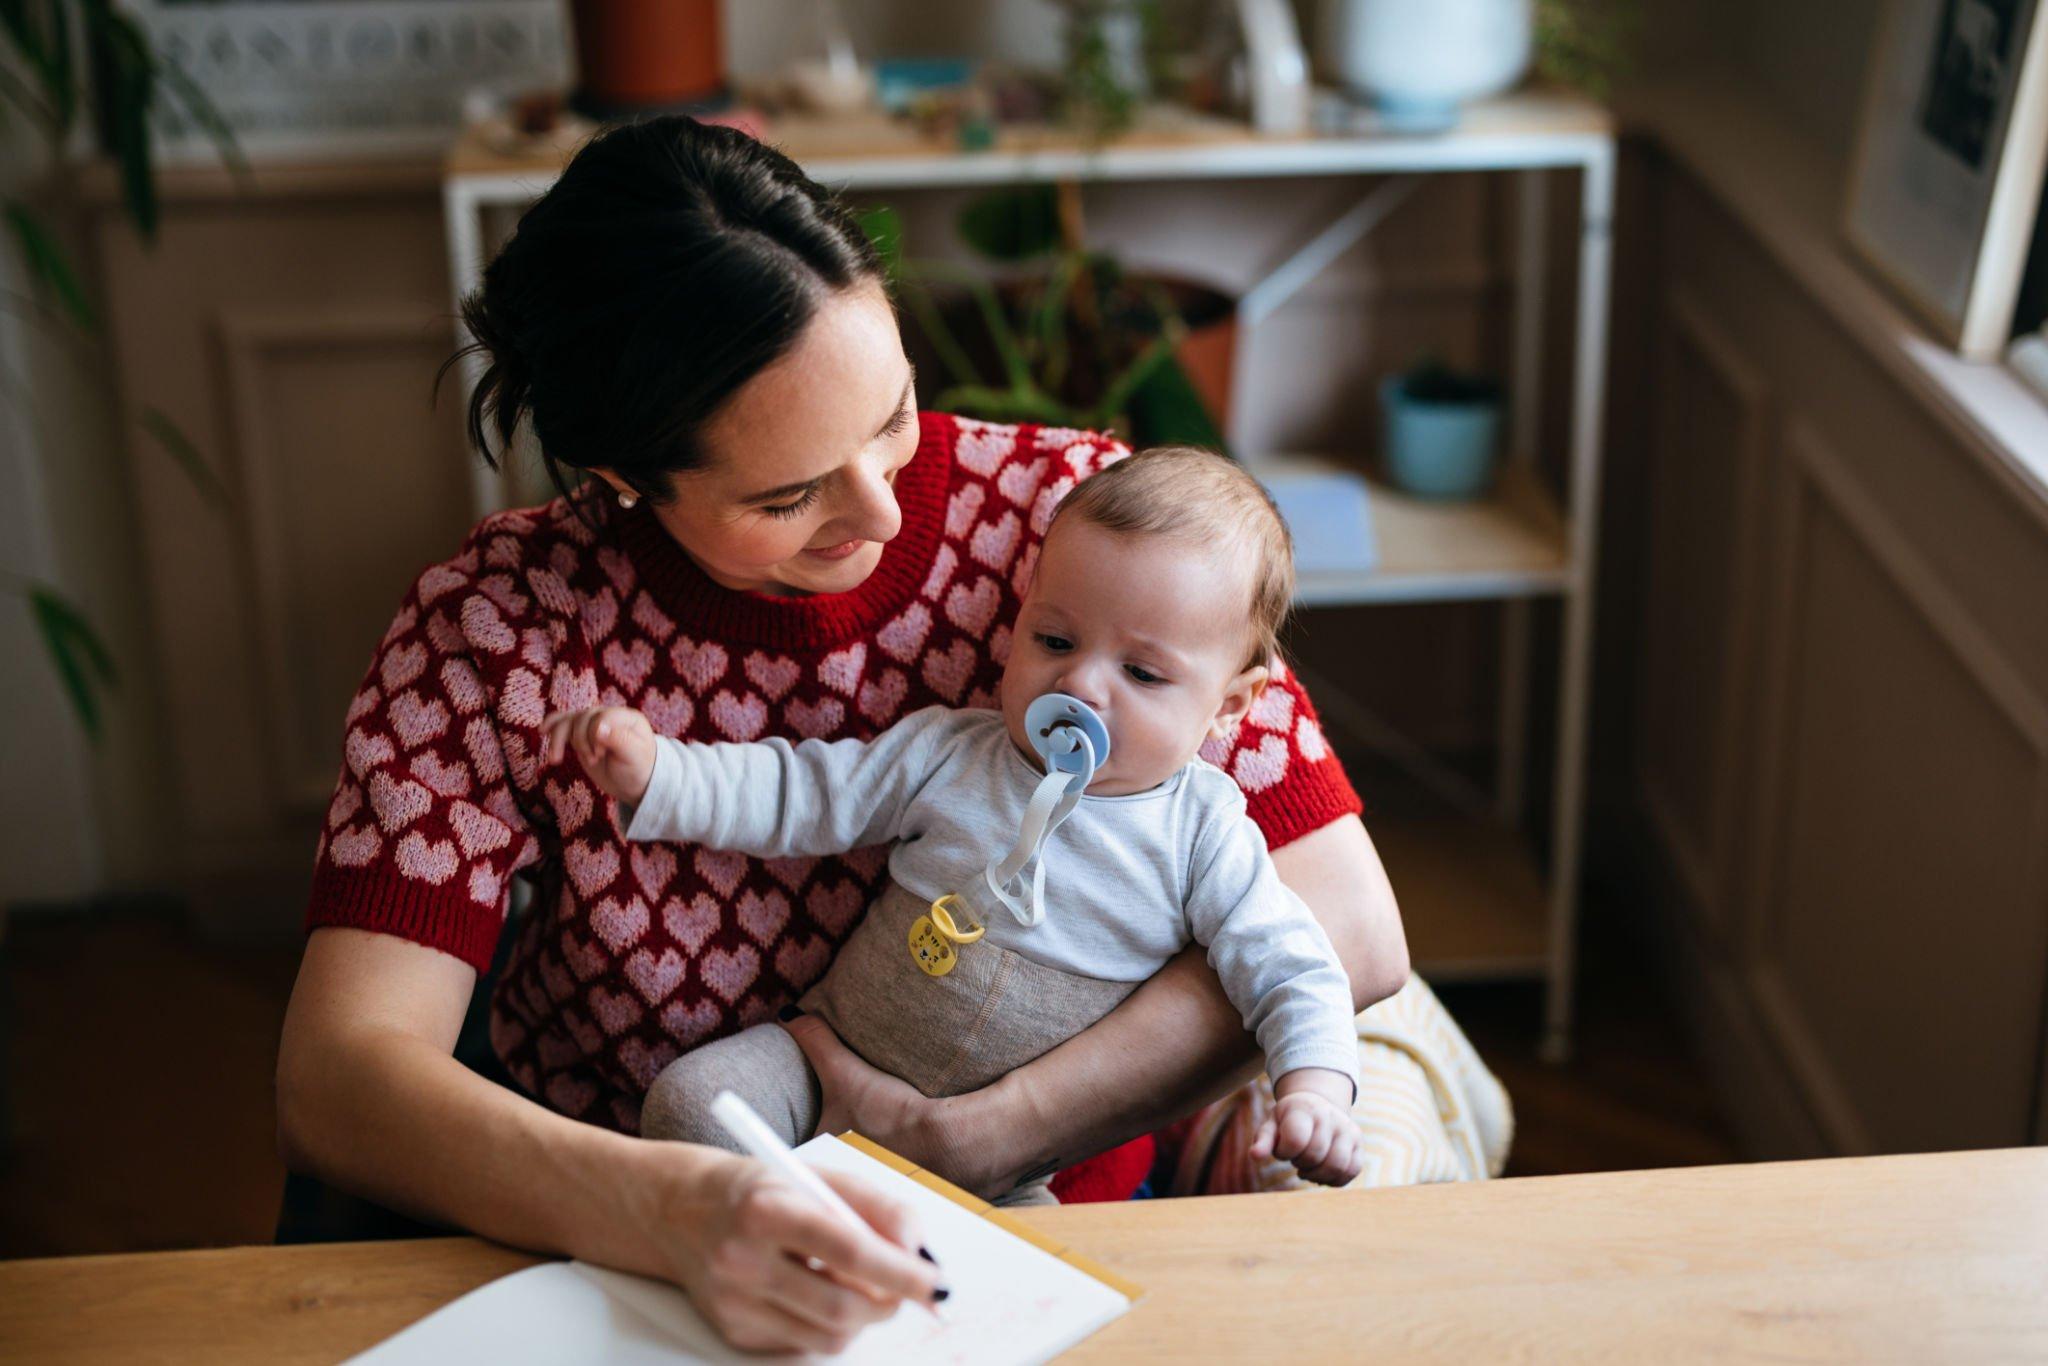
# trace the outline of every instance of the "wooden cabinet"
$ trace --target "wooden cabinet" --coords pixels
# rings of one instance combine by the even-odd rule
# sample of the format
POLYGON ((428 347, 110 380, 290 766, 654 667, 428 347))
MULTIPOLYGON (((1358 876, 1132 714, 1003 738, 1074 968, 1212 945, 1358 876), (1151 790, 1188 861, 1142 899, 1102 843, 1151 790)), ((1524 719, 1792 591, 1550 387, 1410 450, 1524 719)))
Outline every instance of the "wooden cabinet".
POLYGON ((1680 162, 1651 159, 1656 268, 1639 304, 1652 312, 1644 503, 1610 514, 1645 518, 1634 784, 1663 871, 1676 946, 1698 1031, 1759 1153, 1911 1151, 2048 1141, 2042 1108, 2048 931, 2048 504, 1940 417, 1680 162))
POLYGON ((169 870, 212 921, 287 924, 303 903, 319 821, 337 774, 341 717, 374 645, 418 569, 452 552, 472 518, 456 384, 431 405, 432 376, 453 345, 436 169, 428 165, 267 172, 245 193, 212 172, 168 176, 160 240, 145 249, 108 204, 97 235, 130 446, 130 489, 139 520, 155 650, 142 684, 155 694, 170 766, 162 812, 179 867, 169 870), (228 490, 227 507, 215 507, 136 428, 148 408, 164 412, 192 439, 228 490))

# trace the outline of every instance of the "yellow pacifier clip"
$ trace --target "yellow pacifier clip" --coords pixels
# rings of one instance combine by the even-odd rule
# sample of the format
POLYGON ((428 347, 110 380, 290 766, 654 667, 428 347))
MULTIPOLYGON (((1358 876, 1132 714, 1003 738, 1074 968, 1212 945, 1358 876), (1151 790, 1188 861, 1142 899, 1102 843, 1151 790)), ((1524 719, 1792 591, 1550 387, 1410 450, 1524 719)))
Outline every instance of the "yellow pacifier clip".
POLYGON ((958 962, 957 945, 963 946, 981 940, 986 928, 973 920, 956 894, 947 894, 932 903, 928 913, 917 918, 909 931, 909 945, 912 959, 928 976, 942 976, 950 972, 958 962))

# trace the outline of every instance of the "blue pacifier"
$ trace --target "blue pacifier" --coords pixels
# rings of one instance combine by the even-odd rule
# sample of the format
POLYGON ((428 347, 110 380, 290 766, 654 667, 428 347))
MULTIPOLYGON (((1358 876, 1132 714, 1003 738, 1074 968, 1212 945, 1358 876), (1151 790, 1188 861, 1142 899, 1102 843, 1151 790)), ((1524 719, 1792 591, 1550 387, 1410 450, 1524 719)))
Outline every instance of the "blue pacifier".
POLYGON ((1084 778, 1081 789, 1109 756, 1111 742, 1108 730, 1096 712, 1083 701, 1061 693, 1047 693, 1036 698, 1026 709, 1025 724, 1028 739, 1049 770, 1084 778))
POLYGON ((1110 736, 1105 724, 1094 710, 1081 700, 1059 692, 1038 696, 1026 709, 1025 726, 1029 741, 1047 769, 1029 801, 1015 846, 987 866, 982 877, 988 892, 1027 927, 1043 921, 1046 862, 1041 850, 1054 831, 1077 807, 1088 786, 1110 753, 1110 736), (1028 882, 1023 875, 1027 864, 1034 864, 1028 882))

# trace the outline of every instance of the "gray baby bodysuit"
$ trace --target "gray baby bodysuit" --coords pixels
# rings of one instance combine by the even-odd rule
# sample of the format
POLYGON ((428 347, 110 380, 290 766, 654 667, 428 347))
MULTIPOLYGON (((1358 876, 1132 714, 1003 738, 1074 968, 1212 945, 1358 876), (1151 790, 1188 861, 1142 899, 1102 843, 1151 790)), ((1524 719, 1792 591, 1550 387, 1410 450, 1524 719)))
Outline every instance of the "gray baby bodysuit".
POLYGON ((1112 981, 1142 982, 1192 940, 1204 945, 1226 992, 1258 1039, 1274 1079, 1301 1067, 1323 1067, 1358 1080, 1350 985, 1326 935, 1305 904, 1281 882, 1240 790, 1221 770, 1197 759, 1149 791, 1114 797, 1086 796, 1043 847, 1047 910, 1042 923, 1026 928, 986 890, 981 870, 1015 843, 1026 806, 1044 773, 1016 749, 998 712, 931 707, 914 713, 870 740, 700 744, 661 737, 653 777, 625 832, 632 840, 682 840, 766 858, 835 854, 896 839, 888 867, 895 882, 924 901, 960 893, 993 942, 1050 968, 1112 981))

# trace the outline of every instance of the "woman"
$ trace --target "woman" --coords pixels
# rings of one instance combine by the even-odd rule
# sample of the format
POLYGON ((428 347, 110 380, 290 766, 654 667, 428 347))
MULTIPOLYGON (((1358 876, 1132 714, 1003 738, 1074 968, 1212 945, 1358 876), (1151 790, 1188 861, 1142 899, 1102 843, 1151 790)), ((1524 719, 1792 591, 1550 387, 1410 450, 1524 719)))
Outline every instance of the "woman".
MULTIPOLYGON (((503 1240, 673 1279, 742 1347, 823 1349, 937 1284, 896 1207, 847 1186, 882 1237, 857 1238, 790 1199, 753 1164, 704 1149, 632 1139, 644 1085, 678 1051, 776 1015, 822 972, 882 873, 881 853, 769 864, 699 849, 625 845, 616 814, 572 765, 543 766, 538 728, 549 710, 607 702, 638 706, 667 733, 703 739, 867 735, 924 704, 986 705, 1036 543, 1059 495, 1123 448, 1085 433, 993 426, 920 413, 876 255, 856 225, 788 159, 735 132, 670 118, 612 131, 582 151, 489 268, 464 317, 491 363, 470 408, 471 436, 486 454, 529 418, 552 476, 592 475, 580 494, 485 519, 459 554, 419 576, 349 710, 342 772, 320 847, 304 962, 285 1027, 279 1067, 280 1136, 291 1164, 377 1200, 503 1240), (516 874, 536 888, 491 998, 491 1041, 517 1089, 486 1082, 450 1056, 475 981, 492 961, 516 874)), ((1191 951, 1091 1030, 984 1091, 935 1103, 869 1067, 813 1020, 787 1021, 822 1079, 825 1128, 853 1127, 974 1189, 997 1191, 1143 1136, 1256 1074, 1254 1049, 1205 961, 1191 951)), ((1326 924, 1364 1006, 1405 981, 1406 956, 1392 894, 1306 697, 1288 677, 1284 697, 1217 759, 1244 784, 1283 875, 1326 924)), ((1128 1196, 1151 1155, 1149 1138, 1061 1176, 1065 1196, 1128 1196)))

